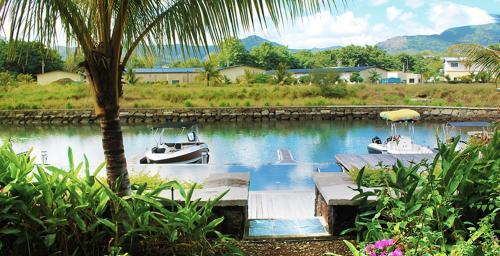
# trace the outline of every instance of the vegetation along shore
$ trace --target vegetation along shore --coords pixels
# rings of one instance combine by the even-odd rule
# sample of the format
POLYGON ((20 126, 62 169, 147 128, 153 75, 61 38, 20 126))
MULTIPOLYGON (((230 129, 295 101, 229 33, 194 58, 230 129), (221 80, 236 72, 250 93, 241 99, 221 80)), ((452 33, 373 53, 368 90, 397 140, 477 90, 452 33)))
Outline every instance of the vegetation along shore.
MULTIPOLYGON (((201 107, 248 107, 271 106, 316 106, 339 105, 416 105, 470 107, 496 107, 500 101, 500 94, 495 93, 495 84, 438 84, 396 85, 359 84, 327 87, 326 89, 320 86, 306 85, 283 86, 264 84, 236 84, 213 86, 208 87, 204 84, 172 85, 157 83, 145 83, 124 86, 124 95, 121 101, 122 108, 156 108, 201 107)), ((0 109, 6 110, 19 109, 66 109, 93 108, 93 101, 90 89, 87 84, 54 84, 43 86, 29 83, 16 86, 7 87, 0 91, 0 109)))

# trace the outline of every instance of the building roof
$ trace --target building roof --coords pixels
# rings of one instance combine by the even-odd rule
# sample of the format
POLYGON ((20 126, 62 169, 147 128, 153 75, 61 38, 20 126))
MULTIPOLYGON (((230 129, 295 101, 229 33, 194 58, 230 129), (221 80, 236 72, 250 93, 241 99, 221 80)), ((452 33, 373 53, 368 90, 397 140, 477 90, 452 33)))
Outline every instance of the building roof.
MULTIPOLYGON (((341 73, 361 72, 362 71, 373 68, 378 68, 374 66, 359 66, 357 67, 330 67, 315 69, 289 69, 288 72, 295 74, 308 74, 316 70, 329 70, 341 73)), ((270 70, 265 72, 267 73, 265 74, 272 74, 276 71, 274 70, 270 70)))
POLYGON ((201 70, 201 68, 138 68, 134 69, 134 73, 141 74, 160 73, 193 73, 200 72, 201 70))
POLYGON ((255 69, 264 70, 264 69, 257 67, 255 67, 247 65, 232 65, 234 66, 222 67, 221 67, 217 69, 221 71, 224 70, 236 68, 251 68, 255 69))
POLYGON ((443 60, 446 61, 463 61, 467 58, 463 57, 443 57, 443 60))

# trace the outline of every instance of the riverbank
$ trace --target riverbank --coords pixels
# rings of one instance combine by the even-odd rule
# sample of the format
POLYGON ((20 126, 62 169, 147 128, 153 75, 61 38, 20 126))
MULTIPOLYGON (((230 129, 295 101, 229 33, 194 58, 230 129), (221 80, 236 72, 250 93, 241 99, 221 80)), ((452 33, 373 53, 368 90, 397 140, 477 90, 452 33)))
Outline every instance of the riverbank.
MULTIPOLYGON (((221 121, 234 122, 259 122, 287 120, 379 120, 379 113, 383 111, 410 108, 420 112, 423 120, 442 121, 467 121, 480 120, 497 121, 500 117, 500 108, 446 107, 422 106, 325 106, 323 107, 276 107, 208 108, 169 108, 129 109, 125 108, 120 111, 120 116, 122 123, 129 124, 173 122, 185 121, 208 122, 217 122, 221 121)), ((47 125, 90 124, 98 122, 92 109, 51 109, 47 110, 0 110, 0 124, 15 125, 47 125)))
MULTIPOLYGON (((392 105, 443 106, 464 107, 499 107, 500 93, 496 91, 494 84, 443 84, 391 85, 357 84, 343 87, 333 86, 323 90, 317 86, 306 85, 281 86, 265 84, 234 84, 211 87, 199 84, 179 85, 172 85, 161 83, 155 84, 140 84, 133 86, 124 85, 124 95, 120 103, 122 108, 149 108, 218 107, 271 107, 294 106, 343 106, 392 105)), ((85 109, 94 107, 90 87, 85 84, 73 84, 63 85, 55 84, 42 86, 34 84, 27 84, 14 87, 2 87, 0 91, 0 109, 8 110, 19 109, 85 109)))

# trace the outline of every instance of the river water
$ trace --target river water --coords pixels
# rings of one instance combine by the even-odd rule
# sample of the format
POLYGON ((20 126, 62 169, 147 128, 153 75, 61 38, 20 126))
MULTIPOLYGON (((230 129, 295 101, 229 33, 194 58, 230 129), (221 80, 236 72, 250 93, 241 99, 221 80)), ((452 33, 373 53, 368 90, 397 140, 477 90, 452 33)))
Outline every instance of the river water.
MULTIPOLYGON (((367 153, 366 147, 374 136, 384 139, 390 135, 390 126, 384 121, 284 121, 278 122, 236 123, 209 123, 200 125, 198 134, 201 141, 206 142, 210 149, 210 171, 206 171, 207 168, 187 167, 172 167, 171 174, 166 170, 166 176, 173 176, 196 181, 206 177, 211 172, 235 172, 246 171, 251 173, 251 190, 275 188, 311 188, 312 184, 310 173, 318 167, 325 171, 340 171, 334 160, 335 153, 367 153), (277 166, 273 164, 278 161, 277 150, 281 148, 288 149, 299 164, 290 166, 277 166)), ((32 149, 32 154, 40 163, 42 150, 47 152, 47 162, 52 165, 67 166, 67 151, 70 146, 77 161, 82 161, 84 153, 92 165, 96 166, 103 161, 103 156, 99 126, 93 126, 60 126, 32 127, 6 126, 0 127, 0 139, 5 140, 12 138, 15 151, 20 152, 32 149)), ((151 132, 152 125, 123 126, 125 150, 129 161, 135 161, 147 148, 156 145, 155 140, 151 132)), ((436 143, 436 136, 439 130, 442 134, 441 124, 422 122, 415 126, 414 141, 419 144, 434 147, 436 143)), ((179 130, 167 130, 162 140, 172 142, 186 141, 186 135, 179 130)), ((401 126, 400 130, 403 135, 407 133, 407 129, 401 126)))

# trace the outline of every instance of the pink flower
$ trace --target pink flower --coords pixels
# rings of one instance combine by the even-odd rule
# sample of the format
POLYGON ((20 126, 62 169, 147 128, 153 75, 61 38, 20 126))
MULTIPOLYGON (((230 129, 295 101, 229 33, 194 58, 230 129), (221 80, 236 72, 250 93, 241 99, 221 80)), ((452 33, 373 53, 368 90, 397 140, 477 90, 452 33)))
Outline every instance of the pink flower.
POLYGON ((365 252, 369 253, 373 253, 373 252, 375 248, 376 247, 372 244, 368 244, 365 248, 365 252))
POLYGON ((403 253, 399 248, 390 253, 389 254, 388 256, 403 256, 403 253))
POLYGON ((389 239, 388 241, 387 239, 387 246, 391 246, 394 245, 394 240, 393 239, 389 239))

